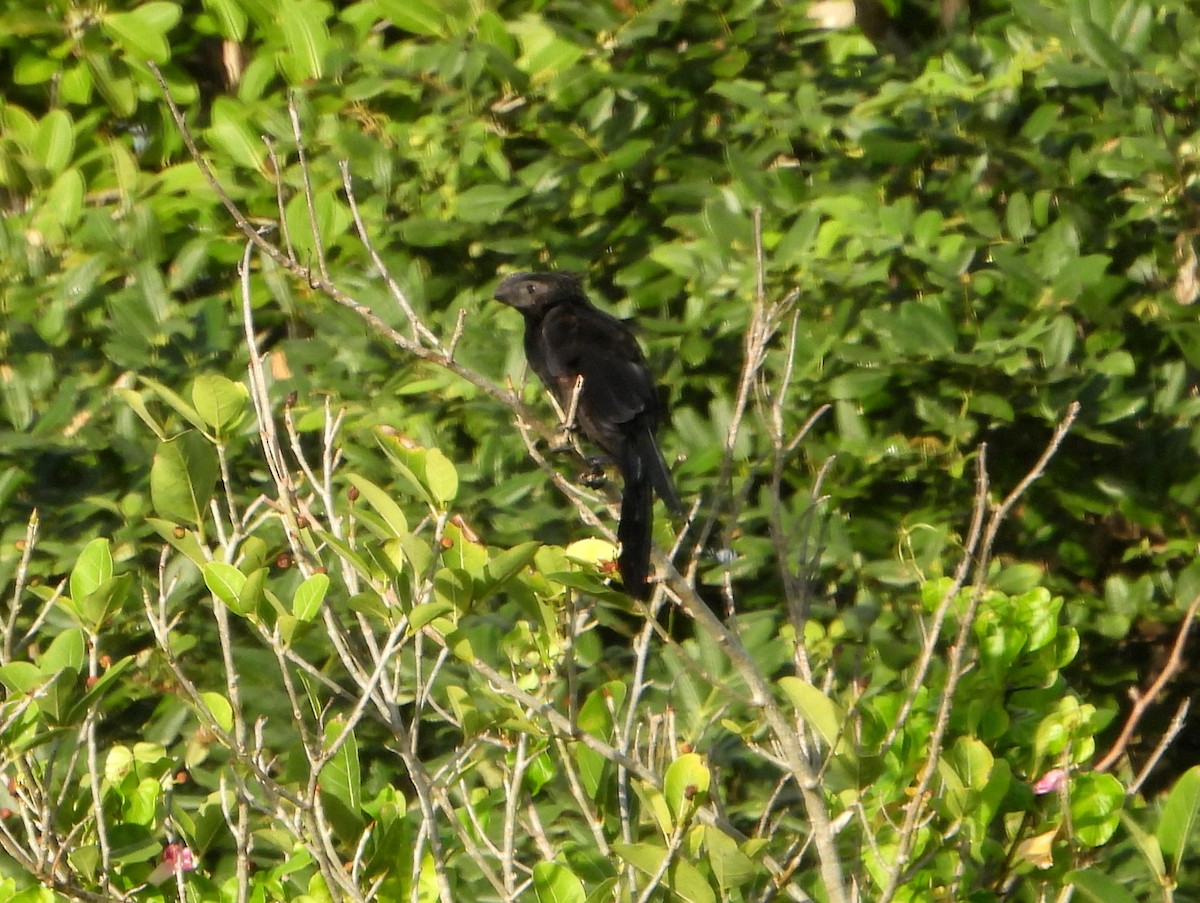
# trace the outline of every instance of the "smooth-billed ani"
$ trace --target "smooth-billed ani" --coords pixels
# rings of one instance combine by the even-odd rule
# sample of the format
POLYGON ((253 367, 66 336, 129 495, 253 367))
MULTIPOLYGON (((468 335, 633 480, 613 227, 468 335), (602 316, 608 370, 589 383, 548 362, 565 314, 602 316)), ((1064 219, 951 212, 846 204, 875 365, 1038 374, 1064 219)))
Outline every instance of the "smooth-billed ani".
POLYGON ((648 598, 653 494, 654 490, 677 516, 683 509, 654 436, 660 411, 655 384, 634 334, 619 320, 595 307, 585 295, 579 276, 568 273, 517 273, 506 277, 496 289, 495 298, 521 311, 525 321, 524 347, 529 364, 567 412, 570 408, 579 376, 583 379, 574 416, 583 433, 615 460, 624 482, 618 536, 621 546, 618 567, 626 593, 640 599, 648 598))

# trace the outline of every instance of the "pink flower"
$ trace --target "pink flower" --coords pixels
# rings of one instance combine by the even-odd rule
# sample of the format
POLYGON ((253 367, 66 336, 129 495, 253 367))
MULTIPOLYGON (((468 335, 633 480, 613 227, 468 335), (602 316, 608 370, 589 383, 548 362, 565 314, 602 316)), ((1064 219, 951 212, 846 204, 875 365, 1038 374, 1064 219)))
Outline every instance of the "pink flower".
POLYGON ((1055 768, 1045 773, 1033 786, 1033 792, 1037 795, 1044 795, 1050 793, 1055 792, 1065 785, 1067 778, 1067 773, 1065 769, 1059 768, 1055 768))
POLYGON ((173 843, 167 845, 163 850, 160 863, 147 878, 148 883, 156 885, 161 883, 174 875, 195 870, 197 864, 194 855, 186 845, 173 843))

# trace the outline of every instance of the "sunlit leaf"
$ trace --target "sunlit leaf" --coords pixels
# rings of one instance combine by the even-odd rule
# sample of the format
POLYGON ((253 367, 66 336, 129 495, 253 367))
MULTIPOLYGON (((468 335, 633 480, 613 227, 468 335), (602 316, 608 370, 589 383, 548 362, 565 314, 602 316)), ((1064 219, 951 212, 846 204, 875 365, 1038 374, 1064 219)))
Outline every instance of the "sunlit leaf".
POLYGON ((77 559, 69 580, 70 596, 78 603, 97 590, 113 576, 114 566, 108 539, 98 538, 89 542, 77 559))
POLYGON ((779 683, 796 709, 810 726, 815 729, 825 743, 831 747, 837 743, 845 718, 839 707, 826 695, 813 685, 794 677, 783 677, 779 683))
POLYGON ((533 869, 533 883, 536 900, 540 903, 584 903, 586 895, 582 882, 570 869, 559 863, 550 861, 537 863, 533 869))
POLYGON ((1177 871, 1190 844, 1194 843, 1193 836, 1200 818, 1200 766, 1193 766, 1178 778, 1169 793, 1163 806, 1156 835, 1164 853, 1171 861, 1172 872, 1177 871))
POLYGON ((207 506, 215 490, 218 474, 216 453, 210 444, 198 433, 188 432, 174 439, 159 443, 150 472, 151 497, 156 511, 164 518, 186 525, 201 526, 207 517, 207 506))
POLYGON ((330 583, 329 577, 322 573, 316 573, 307 578, 296 591, 293 601, 292 611, 296 618, 304 622, 311 621, 319 613, 330 583))

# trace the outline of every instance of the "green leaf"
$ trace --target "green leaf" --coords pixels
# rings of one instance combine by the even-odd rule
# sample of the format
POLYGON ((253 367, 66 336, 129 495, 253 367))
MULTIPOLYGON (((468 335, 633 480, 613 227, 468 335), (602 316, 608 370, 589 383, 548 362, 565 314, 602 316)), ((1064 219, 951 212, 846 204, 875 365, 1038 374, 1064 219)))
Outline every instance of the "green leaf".
POLYGON ((76 224, 82 213, 85 184, 83 177, 77 168, 71 167, 62 172, 55 180, 48 192, 44 194, 32 222, 33 229, 42 235, 49 244, 57 246, 64 240, 66 232, 76 224))
POLYGON ((172 522, 158 518, 148 517, 146 521, 162 538, 166 542, 182 554, 193 564, 198 568, 202 568, 207 560, 204 548, 194 530, 187 530, 172 522))
POLYGON ((166 441, 168 437, 167 433, 149 411, 141 394, 135 390, 117 386, 114 391, 117 396, 123 400, 126 404, 154 433, 159 441, 166 441))
POLYGON ((886 387, 892 376, 891 371, 881 368, 876 369, 855 369, 838 375, 829 382, 828 391, 831 398, 846 400, 861 400, 874 395, 886 387))
POLYGON ((427 450, 425 457, 425 479, 430 491, 443 508, 456 497, 458 489, 458 478, 455 466, 445 454, 435 447, 427 450))
MULTIPOLYGON (((239 607, 244 614, 251 614, 257 611, 259 604, 263 598, 273 599, 273 596, 264 588, 269 574, 267 567, 258 567, 246 575, 245 582, 238 596, 239 607)), ((242 567, 247 566, 243 563, 242 567)))
POLYGON ((356 474, 349 474, 348 479, 361 495, 382 518, 391 538, 401 538, 408 534, 407 520, 401 509, 384 490, 369 480, 356 474))
POLYGON ((474 584, 470 574, 460 568, 441 568, 436 573, 434 579, 435 598, 438 602, 451 604, 454 610, 461 612, 466 612, 474 601, 474 584))
POLYGON ((292 0, 287 5, 286 10, 277 20, 284 36, 288 51, 280 60, 292 83, 318 79, 323 76, 325 58, 329 51, 330 38, 326 20, 327 6, 317 0, 292 0))
POLYGON ((225 152, 236 164, 257 171, 264 171, 267 150, 262 140, 250 127, 244 107, 236 101, 220 95, 213 103, 210 125, 205 134, 208 141, 225 152))
POLYGON ((12 694, 23 694, 35 692, 47 682, 47 676, 37 667, 30 662, 15 661, 0 667, 0 683, 12 694))
POLYGON ((113 605, 117 602, 117 610, 127 598, 134 581, 134 573, 125 573, 105 581, 102 585, 81 600, 73 598, 72 601, 76 607, 83 626, 93 633, 99 632, 105 621, 114 612, 113 605))
POLYGON ((900 306, 899 313, 893 324, 894 336, 908 352, 933 357, 950 355, 956 348, 958 334, 954 323, 941 306, 921 301, 910 300, 900 306))
POLYGON ((203 571, 204 581, 210 592, 236 614, 243 615, 249 614, 241 602, 241 594, 246 582, 246 577, 238 568, 223 562, 211 561, 204 564, 203 571))
POLYGON ((1070 803, 1072 823, 1077 840, 1086 846, 1097 847, 1107 842, 1116 830, 1125 797, 1124 788, 1113 775, 1083 772, 1073 782, 1070 803))
MULTIPOLYGON (((362 825, 361 779, 358 747, 355 735, 352 730, 342 744, 321 770, 319 778, 322 795, 327 804, 335 800, 338 806, 330 806, 330 812, 336 824, 344 831, 362 825)), ((342 734, 345 724, 341 719, 332 719, 325 727, 324 739, 327 744, 331 744, 342 734)))
POLYGON ((564 553, 569 560, 575 563, 580 564, 593 573, 600 573, 617 558, 617 547, 612 543, 603 539, 592 537, 573 542, 565 548, 564 553))
POLYGON ((1182 775, 1176 782, 1169 793, 1162 809, 1156 834, 1163 852, 1171 861, 1171 873, 1177 873, 1194 835, 1197 823, 1200 819, 1200 766, 1194 766, 1182 775))
POLYGON ((1032 231, 1032 215, 1029 200, 1023 192, 1015 192, 1009 197, 1005 212, 1006 225, 1010 236, 1017 241, 1025 239, 1032 231))
POLYGON ((1127 67, 1127 59, 1109 36, 1094 19, 1091 0, 1072 0, 1068 5, 1071 31, 1085 55, 1098 65, 1113 73, 1123 72, 1127 67))
POLYGON ((233 730, 233 710, 230 703, 223 694, 212 691, 206 691, 199 694, 206 712, 219 727, 227 734, 231 734, 233 730))
MULTIPOLYGON (((375 432, 377 440, 399 475, 408 485, 416 496, 426 502, 435 511, 440 510, 444 507, 439 498, 431 489, 429 484, 428 463, 431 452, 438 451, 413 445, 407 441, 385 430, 380 429, 375 432)), ((457 492, 457 477, 441 473, 438 477, 443 491, 450 490, 452 494, 457 492)), ((442 465, 435 463, 435 469, 444 470, 442 465)), ((439 450, 436 455, 445 458, 439 450)))
POLYGON ((534 866, 532 875, 535 894, 538 903, 585 903, 586 895, 582 882, 567 866, 551 861, 542 861, 534 866))
POLYGON ((1138 899, 1111 878, 1097 870, 1089 869, 1069 871, 1064 877, 1066 881, 1074 886, 1079 892, 1081 899, 1095 903, 1138 903, 1138 899))
POLYGON ((86 659, 86 644, 83 632, 76 628, 68 628, 55 637, 38 661, 38 665, 44 674, 51 676, 66 668, 74 668, 77 672, 83 669, 86 659))
POLYGON ((51 175, 56 176, 62 172, 70 161, 74 150, 74 137, 71 118, 66 112, 57 109, 49 111, 38 124, 31 148, 34 158, 43 165, 51 175))
POLYGON ((115 785, 121 784, 126 776, 130 773, 134 763, 134 757, 132 749, 124 745, 115 745, 109 749, 104 761, 103 769, 104 779, 108 782, 115 785))
POLYGON ((68 723, 75 722, 98 700, 113 686, 122 686, 122 677, 125 671, 134 665, 136 659, 132 656, 128 656, 115 662, 103 671, 98 678, 75 704, 74 708, 63 720, 68 723))
POLYGON ((213 16, 219 24, 221 36, 227 40, 239 42, 244 41, 246 33, 247 16, 236 0, 204 0, 203 5, 213 16))
POLYGON ((78 604, 112 578, 113 574, 113 561, 108 540, 103 538, 97 538, 89 542, 77 559, 69 580, 70 596, 78 604))
MULTIPOLYGON (((353 221, 351 213, 335 191, 320 191, 314 196, 313 205, 318 231, 322 241, 327 247, 333 245, 347 230, 353 221)), ((308 204, 300 191, 285 206, 285 217, 296 249, 310 255, 315 253, 312 220, 308 204)))
POLYGON ((381 11, 397 27, 413 34, 428 37, 446 36, 446 20, 442 3, 434 0, 378 0, 381 11))
POLYGON ((1135 843, 1155 879, 1161 884, 1167 875, 1166 865, 1158 838, 1147 832, 1129 812, 1122 810, 1121 815, 1121 823, 1135 843))
POLYGON ((494 592, 511 578, 526 568, 534 558, 541 546, 539 542, 530 541, 489 556, 485 571, 487 579, 483 591, 486 595, 494 592))
POLYGON ((523 50, 517 65, 535 81, 548 80, 573 66, 584 54, 583 48, 563 38, 536 14, 527 14, 509 24, 510 30, 516 34, 523 50))
POLYGON ((780 679, 779 683, 797 711, 809 726, 816 730, 827 746, 831 748, 837 743, 845 717, 839 706, 815 686, 795 677, 788 676, 780 679))
POLYGON ((721 889, 727 893, 731 890, 755 879, 764 870, 739 847, 736 841, 715 826, 705 825, 704 830, 705 843, 707 850, 709 863, 721 889))
MULTIPOLYGON (((668 886, 672 892, 688 903, 716 903, 716 896, 707 880, 699 870, 684 859, 676 859, 667 869, 668 886)), ((622 843, 613 843, 613 850, 626 861, 647 875, 655 876, 666 854, 665 848, 645 843, 628 844, 622 843)))
POLYGON ((463 222, 478 224, 494 223, 500 220, 506 209, 526 194, 525 189, 518 187, 507 187, 496 185, 477 185, 463 191, 456 199, 456 217, 463 222))
POLYGON ((126 797, 122 809, 123 816, 129 823, 147 826, 153 823, 160 802, 163 796, 163 789, 159 780, 152 777, 144 777, 126 797))
POLYGON ((652 876, 656 875, 667 852, 666 848, 656 844, 644 843, 627 844, 623 843, 613 843, 613 851, 628 863, 647 875, 652 876))
POLYGON ((159 443, 151 468, 150 483, 152 504, 159 515, 174 522, 203 529, 209 503, 215 491, 218 475, 218 464, 216 452, 204 437, 190 430, 171 441, 159 443))
POLYGON ((193 406, 189 404, 180 396, 166 386, 149 377, 141 376, 140 381, 151 389, 169 406, 200 432, 205 430, 206 425, 203 419, 193 406))
POLYGON ((174 27, 181 18, 182 12, 177 4, 168 0, 153 0, 136 7, 135 12, 146 28, 164 33, 174 27))
POLYGON ((102 18, 101 23, 103 28, 120 48, 138 60, 148 60, 163 65, 170 60, 170 48, 165 35, 180 17, 180 9, 176 4, 167 2, 149 2, 129 12, 109 13, 102 18))
POLYGON ((108 828, 108 841, 113 862, 121 864, 122 867, 150 861, 159 856, 162 851, 162 845, 155 834, 144 826, 128 823, 121 823, 108 828))
POLYGON ((419 631, 435 619, 449 614, 455 610, 455 606, 449 602, 430 602, 415 606, 409 614, 409 623, 412 631, 419 631))
POLYGON ((329 577, 323 573, 316 573, 307 578, 296 591, 293 601, 292 612, 297 619, 303 622, 309 622, 318 614, 327 592, 330 582, 329 577))
POLYGON ((215 374, 203 374, 195 380, 192 387, 192 401, 199 416, 220 436, 226 434, 228 430, 238 425, 246 413, 249 395, 248 390, 244 385, 215 374))
POLYGON ((677 821, 694 812, 697 806, 702 805, 707 796, 711 778, 709 770, 705 765, 702 757, 695 753, 687 753, 674 760, 668 768, 664 777, 663 793, 672 814, 677 821))

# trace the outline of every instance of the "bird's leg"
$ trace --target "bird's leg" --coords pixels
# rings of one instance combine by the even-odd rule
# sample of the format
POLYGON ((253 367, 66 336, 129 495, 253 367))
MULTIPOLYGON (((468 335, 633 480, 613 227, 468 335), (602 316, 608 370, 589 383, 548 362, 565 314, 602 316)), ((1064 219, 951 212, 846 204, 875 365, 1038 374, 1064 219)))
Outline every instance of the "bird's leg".
POLYGON ((576 379, 572 392, 564 424, 567 429, 572 430, 576 429, 576 418, 578 407, 584 384, 584 378, 581 373, 576 379))
POLYGON ((551 394, 551 399, 560 419, 560 425, 558 431, 550 447, 553 452, 569 451, 577 447, 574 435, 578 429, 576 419, 580 397, 583 389, 584 379, 580 374, 575 382, 566 412, 563 411, 557 400, 551 394))

